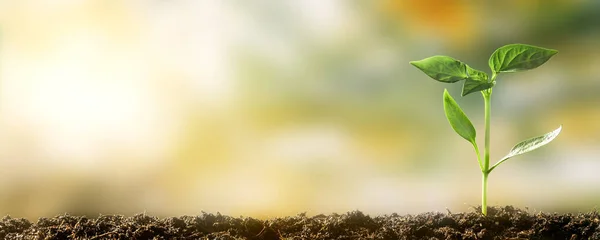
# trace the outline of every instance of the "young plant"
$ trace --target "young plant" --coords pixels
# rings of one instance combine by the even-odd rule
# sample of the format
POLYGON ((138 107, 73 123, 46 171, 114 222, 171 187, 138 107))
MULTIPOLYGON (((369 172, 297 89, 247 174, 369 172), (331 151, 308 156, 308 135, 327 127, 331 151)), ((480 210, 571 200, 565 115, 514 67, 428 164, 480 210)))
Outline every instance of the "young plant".
POLYGON ((447 56, 435 56, 416 61, 409 62, 435 80, 446 83, 452 83, 464 80, 461 96, 476 92, 481 92, 484 100, 485 138, 484 156, 482 161, 476 139, 476 131, 472 123, 445 88, 443 95, 443 103, 445 114, 451 126, 457 134, 471 143, 474 148, 482 174, 482 214, 487 216, 487 182, 488 176, 496 167, 510 158, 531 151, 549 143, 560 133, 562 126, 553 131, 540 136, 523 141, 515 145, 508 154, 493 165, 489 166, 490 146, 490 118, 492 89, 496 84, 498 74, 503 73, 524 71, 536 68, 543 64, 559 51, 523 44, 511 44, 499 48, 493 52, 489 60, 489 65, 492 71, 491 78, 484 72, 472 68, 460 61, 447 56))

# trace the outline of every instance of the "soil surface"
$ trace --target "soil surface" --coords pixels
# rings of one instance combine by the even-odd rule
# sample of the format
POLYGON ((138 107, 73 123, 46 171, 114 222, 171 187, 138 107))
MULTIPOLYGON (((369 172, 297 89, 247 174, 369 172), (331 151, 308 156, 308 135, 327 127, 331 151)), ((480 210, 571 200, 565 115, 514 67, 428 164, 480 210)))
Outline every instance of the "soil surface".
POLYGON ((308 218, 305 214, 290 217, 262 220, 246 217, 236 218, 218 214, 204 213, 198 216, 171 217, 162 219, 142 214, 131 217, 104 215, 94 218, 78 216, 62 215, 51 218, 41 218, 35 223, 22 219, 6 217, 0 220, 0 239, 178 239, 213 239, 226 240, 249 239, 263 240, 296 239, 453 239, 600 239, 600 217, 597 211, 589 213, 566 214, 531 213, 508 206, 500 208, 488 208, 488 217, 481 216, 477 208, 469 213, 425 213, 417 215, 399 215, 395 214, 371 217, 358 211, 349 212, 345 214, 319 215, 308 218))

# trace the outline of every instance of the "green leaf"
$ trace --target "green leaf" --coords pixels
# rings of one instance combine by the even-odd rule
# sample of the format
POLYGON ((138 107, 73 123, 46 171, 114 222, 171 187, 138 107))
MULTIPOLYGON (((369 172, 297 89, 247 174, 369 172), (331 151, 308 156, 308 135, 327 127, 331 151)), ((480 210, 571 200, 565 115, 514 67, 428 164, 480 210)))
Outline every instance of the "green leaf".
POLYGON ((509 154, 504 157, 490 168, 490 172, 498 165, 512 157, 526 153, 536 149, 547 144, 553 140, 558 136, 562 129, 562 125, 557 129, 553 131, 540 136, 523 141, 514 146, 510 151, 509 154))
POLYGON ((469 79, 467 79, 463 85, 462 94, 460 95, 465 96, 471 93, 480 91, 491 88, 495 85, 492 83, 476 81, 469 79))
POLYGON ((522 44, 511 44, 499 48, 493 53, 489 60, 489 65, 493 72, 497 73, 502 72, 514 72, 528 70, 536 68, 548 61, 552 56, 558 53, 559 51, 530 45, 522 44))
POLYGON ((467 71, 467 75, 468 79, 474 80, 477 81, 483 81, 487 82, 488 80, 488 76, 485 72, 474 69, 469 66, 466 66, 467 71))
POLYGON ((468 66, 466 66, 467 70, 467 73, 468 77, 463 85, 462 94, 460 95, 465 96, 471 93, 484 90, 490 88, 494 86, 494 83, 488 83, 488 77, 486 73, 472 68, 468 66))
POLYGON ((411 61, 410 64, 418 68, 426 74, 432 78, 438 81, 447 83, 451 83, 466 79, 467 77, 466 68, 466 64, 453 58, 446 56, 435 56, 427 58, 417 61, 411 61))
POLYGON ((445 88, 443 95, 444 108, 445 114, 450 124, 457 134, 458 133, 461 137, 474 144, 475 144, 476 132, 474 127, 471 122, 456 102, 451 96, 445 88))

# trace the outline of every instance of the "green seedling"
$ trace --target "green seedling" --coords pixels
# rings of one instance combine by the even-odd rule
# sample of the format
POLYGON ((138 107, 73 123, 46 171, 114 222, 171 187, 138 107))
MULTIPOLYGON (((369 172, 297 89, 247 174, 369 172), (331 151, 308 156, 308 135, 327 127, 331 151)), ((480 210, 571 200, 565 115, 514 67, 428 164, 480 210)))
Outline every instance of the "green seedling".
POLYGON ((474 148, 482 174, 482 214, 487 216, 487 183, 488 175, 500 164, 513 157, 536 149, 551 142, 561 131, 562 126, 549 133, 520 142, 513 147, 508 154, 493 165, 489 166, 490 146, 490 120, 492 88, 496 85, 496 79, 499 73, 504 73, 524 71, 537 68, 547 61, 559 51, 523 44, 511 44, 499 48, 493 52, 489 60, 489 65, 492 71, 491 79, 485 72, 474 69, 459 60, 446 56, 435 56, 416 61, 409 62, 435 80, 446 83, 454 83, 464 80, 461 96, 476 92, 481 92, 484 100, 485 140, 484 156, 482 160, 476 140, 476 131, 472 123, 445 88, 443 95, 443 103, 445 114, 451 126, 457 134, 471 143, 474 148))

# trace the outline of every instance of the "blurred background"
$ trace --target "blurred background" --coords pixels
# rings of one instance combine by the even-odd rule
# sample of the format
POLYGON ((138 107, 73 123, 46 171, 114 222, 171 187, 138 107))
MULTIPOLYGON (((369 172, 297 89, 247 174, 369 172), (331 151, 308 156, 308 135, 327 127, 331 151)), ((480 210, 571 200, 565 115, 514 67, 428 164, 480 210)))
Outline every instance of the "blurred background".
POLYGON ((129 215, 144 212, 159 216, 196 215, 202 211, 265 218, 303 213, 314 214, 360 210, 368 214, 413 214, 429 211, 467 211, 480 204, 481 174, 471 145, 455 134, 445 119, 442 104, 443 89, 447 87, 479 130, 479 144, 483 149, 483 100, 479 93, 460 98, 461 84, 445 84, 434 81, 407 62, 435 55, 449 55, 489 74, 488 58, 495 49, 509 43, 527 43, 561 51, 537 70, 499 76, 492 100, 492 163, 504 156, 515 143, 563 126, 563 133, 548 146, 506 162, 489 176, 489 205, 511 205, 536 211, 565 212, 589 211, 597 207, 600 200, 600 93, 600 1, 530 0, 488 1, 438 0, 323 1, 237 0, 90 0, 20 1, 0 0, 0 214, 34 219, 67 212, 95 217, 100 213, 129 215))

